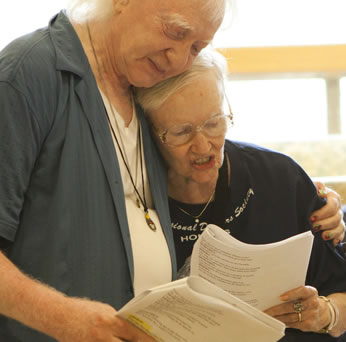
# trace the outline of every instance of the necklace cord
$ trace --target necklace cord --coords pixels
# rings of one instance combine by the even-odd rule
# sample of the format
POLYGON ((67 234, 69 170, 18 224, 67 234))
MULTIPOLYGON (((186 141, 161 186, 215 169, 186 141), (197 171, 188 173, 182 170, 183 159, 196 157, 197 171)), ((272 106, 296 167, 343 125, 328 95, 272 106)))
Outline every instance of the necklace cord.
MULTIPOLYGON (((118 146, 119 150, 120 153, 125 166, 130 177, 130 179, 135 191, 137 194, 144 208, 144 211, 147 212, 148 210, 146 203, 144 188, 143 163, 142 165, 142 150, 141 137, 140 133, 139 133, 139 139, 138 137, 139 143, 140 148, 139 150, 140 156, 141 174, 142 178, 143 196, 143 200, 135 184, 131 173, 128 165, 125 161, 125 158, 123 152, 121 148, 113 127, 107 114, 107 119, 108 121, 114 137, 118 146)), ((140 128, 139 126, 139 132, 140 132, 140 128)))
MULTIPOLYGON (((140 158, 141 174, 142 182, 143 198, 139 193, 132 176, 128 165, 125 160, 124 152, 122 150, 116 134, 112 125, 108 114, 106 108, 105 108, 107 119, 112 132, 120 152, 123 162, 130 177, 131 182, 137 195, 141 202, 144 208, 144 211, 147 215, 148 209, 145 194, 144 177, 143 172, 142 149, 142 141, 141 143, 142 138, 140 126, 140 123, 138 123, 138 138, 140 158)), ((109 98, 102 73, 100 71, 100 65, 97 57, 90 30, 89 23, 87 23, 87 27, 88 35, 91 46, 96 63, 101 80, 105 88, 105 94, 110 106, 114 120, 116 121, 115 115, 112 104, 110 103, 109 98)))
MULTIPOLYGON (((138 143, 139 143, 140 161, 141 173, 142 183, 143 199, 139 196, 144 208, 145 213, 146 212, 148 212, 148 210, 145 193, 144 178, 143 166, 142 155, 142 132, 140 126, 140 122, 139 125, 139 138, 138 143)), ((137 189, 135 188, 137 192, 138 193, 137 189)))

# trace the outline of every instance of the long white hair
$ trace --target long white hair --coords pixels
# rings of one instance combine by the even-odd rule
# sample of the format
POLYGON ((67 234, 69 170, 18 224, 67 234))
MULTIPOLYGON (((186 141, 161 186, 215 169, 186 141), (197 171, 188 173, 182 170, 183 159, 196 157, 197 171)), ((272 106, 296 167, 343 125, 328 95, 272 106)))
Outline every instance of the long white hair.
MULTIPOLYGON (((67 0, 66 10, 67 14, 71 21, 82 23, 88 21, 101 20, 112 14, 113 8, 113 0, 67 0)), ((220 6, 215 6, 215 0, 200 0, 201 4, 201 9, 207 12, 211 16, 212 20, 218 20, 222 15, 226 7, 228 7, 232 0, 224 0, 224 3, 220 6)), ((151 1, 149 0, 139 0, 142 1, 151 1)))
POLYGON ((113 0, 67 0, 66 11, 67 15, 71 21, 81 23, 88 21, 101 20, 105 18, 113 13, 113 0))

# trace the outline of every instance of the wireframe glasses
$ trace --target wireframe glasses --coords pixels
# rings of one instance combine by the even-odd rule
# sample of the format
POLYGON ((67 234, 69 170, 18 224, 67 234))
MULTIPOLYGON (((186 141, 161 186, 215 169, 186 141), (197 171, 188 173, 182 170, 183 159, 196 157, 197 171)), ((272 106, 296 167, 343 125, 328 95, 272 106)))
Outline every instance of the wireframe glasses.
POLYGON ((232 124, 232 114, 224 115, 225 114, 220 114, 210 118, 202 123, 201 125, 195 126, 190 123, 181 124, 173 126, 158 135, 162 143, 173 146, 179 146, 187 143, 192 140, 196 133, 200 132, 209 137, 218 137, 226 134, 227 130, 232 124))

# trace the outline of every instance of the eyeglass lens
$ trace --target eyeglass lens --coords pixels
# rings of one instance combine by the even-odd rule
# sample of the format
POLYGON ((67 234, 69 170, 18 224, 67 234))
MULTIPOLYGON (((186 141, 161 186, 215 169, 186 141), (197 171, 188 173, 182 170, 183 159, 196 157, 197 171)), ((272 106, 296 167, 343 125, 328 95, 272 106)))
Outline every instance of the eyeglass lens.
POLYGON ((194 136, 197 131, 200 131, 204 134, 211 137, 215 137, 223 135, 226 133, 228 126, 226 121, 230 119, 229 115, 217 115, 205 121, 202 125, 194 126, 189 123, 174 126, 167 130, 164 135, 164 142, 170 145, 176 146, 184 144, 191 140, 194 136))

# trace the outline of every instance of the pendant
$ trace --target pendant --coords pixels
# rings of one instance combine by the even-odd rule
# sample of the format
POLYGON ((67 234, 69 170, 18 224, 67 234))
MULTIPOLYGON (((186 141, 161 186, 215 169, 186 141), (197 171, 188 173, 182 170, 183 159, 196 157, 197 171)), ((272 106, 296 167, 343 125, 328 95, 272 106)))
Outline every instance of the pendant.
POLYGON ((151 219, 149 215, 148 211, 145 212, 145 217, 147 224, 152 231, 156 231, 156 227, 154 223, 151 219))
POLYGON ((199 223, 199 219, 197 218, 195 218, 195 223, 199 223))

